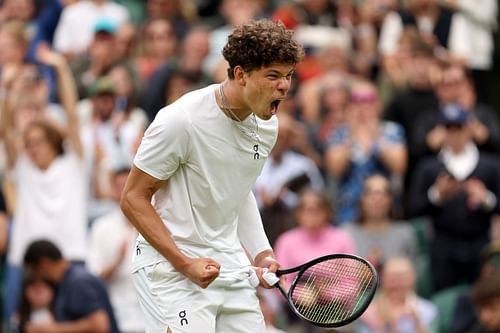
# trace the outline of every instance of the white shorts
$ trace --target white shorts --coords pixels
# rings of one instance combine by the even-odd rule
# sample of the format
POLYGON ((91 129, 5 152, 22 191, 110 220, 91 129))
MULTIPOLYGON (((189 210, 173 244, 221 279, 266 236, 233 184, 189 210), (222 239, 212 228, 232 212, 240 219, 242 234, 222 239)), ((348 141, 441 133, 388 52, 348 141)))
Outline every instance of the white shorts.
POLYGON ((146 333, 166 333, 168 328, 174 333, 265 333, 265 326, 255 289, 247 279, 235 280, 230 282, 217 279, 204 290, 192 282, 183 275, 175 271, 167 261, 156 264, 139 269, 133 275, 136 288, 145 319, 146 333))

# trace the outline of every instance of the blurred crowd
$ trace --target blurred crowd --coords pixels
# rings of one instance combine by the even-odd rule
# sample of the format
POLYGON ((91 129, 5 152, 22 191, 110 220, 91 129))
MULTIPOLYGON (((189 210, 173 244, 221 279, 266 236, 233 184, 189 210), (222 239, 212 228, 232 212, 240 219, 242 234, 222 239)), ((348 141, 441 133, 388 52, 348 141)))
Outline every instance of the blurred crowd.
MULTIPOLYGON (((4 332, 145 332, 130 275, 136 232, 118 208, 119 198, 143 132, 159 110, 187 92, 225 79, 227 66, 221 52, 231 28, 250 19, 269 18, 282 21, 305 47, 306 59, 296 67, 291 91, 279 110, 279 137, 254 190, 267 234, 283 267, 291 267, 328 253, 352 253, 368 258, 380 274, 380 287, 373 303, 360 319, 341 330, 357 333, 431 333, 500 332, 500 38, 498 32, 498 1, 487 0, 1 0, 0 7, 0 228, 2 328, 4 332), (44 277, 41 281, 25 273, 27 265, 44 277)), ((284 304, 281 295, 267 290, 258 290, 269 332, 316 333, 324 331, 300 322, 284 304)))

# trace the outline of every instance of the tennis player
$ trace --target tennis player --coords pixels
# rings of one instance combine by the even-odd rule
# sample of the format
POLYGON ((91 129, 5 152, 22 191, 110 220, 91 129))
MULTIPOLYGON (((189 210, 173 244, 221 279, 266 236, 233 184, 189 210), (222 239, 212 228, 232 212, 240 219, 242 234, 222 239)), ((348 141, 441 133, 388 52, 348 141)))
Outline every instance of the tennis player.
POLYGON ((139 231, 134 262, 134 280, 144 314, 148 333, 253 333, 266 331, 255 288, 256 284, 266 287, 270 287, 262 278, 262 268, 275 272, 279 267, 264 231, 258 209, 251 189, 274 145, 277 135, 277 119, 274 115, 290 87, 293 71, 303 55, 303 49, 293 38, 292 33, 281 24, 267 20, 257 20, 236 27, 230 35, 222 53, 229 66, 227 79, 221 84, 216 84, 191 92, 159 111, 155 119, 146 131, 138 151, 121 200, 121 206, 125 214, 139 231))

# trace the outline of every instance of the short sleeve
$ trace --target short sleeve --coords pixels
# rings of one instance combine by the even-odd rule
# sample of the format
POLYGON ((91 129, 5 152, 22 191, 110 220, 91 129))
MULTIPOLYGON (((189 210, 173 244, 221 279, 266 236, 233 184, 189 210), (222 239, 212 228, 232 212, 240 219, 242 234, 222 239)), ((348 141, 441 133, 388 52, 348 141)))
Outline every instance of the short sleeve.
POLYGON ((384 139, 391 143, 398 144, 406 144, 406 140, 404 128, 400 125, 394 122, 388 121, 384 122, 383 123, 383 128, 382 132, 383 132, 384 139))
POLYGON ((185 162, 189 153, 190 139, 189 135, 191 126, 187 115, 183 110, 178 108, 167 107, 159 111, 155 119, 146 130, 134 160, 134 165, 151 176, 161 180, 166 180, 177 170, 179 166, 185 162))
POLYGON ((328 146, 336 146, 342 144, 343 144, 348 140, 350 136, 350 132, 347 126, 341 125, 341 126, 334 130, 331 135, 328 141, 328 146))

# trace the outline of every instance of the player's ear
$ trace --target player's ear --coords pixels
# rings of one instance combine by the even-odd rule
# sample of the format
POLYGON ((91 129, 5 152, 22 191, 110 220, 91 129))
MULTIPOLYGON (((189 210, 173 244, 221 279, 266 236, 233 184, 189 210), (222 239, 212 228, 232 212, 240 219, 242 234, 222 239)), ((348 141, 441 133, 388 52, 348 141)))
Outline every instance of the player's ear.
POLYGON ((246 84, 246 73, 242 67, 240 66, 236 66, 233 71, 234 73, 235 81, 242 86, 245 86, 246 84))

